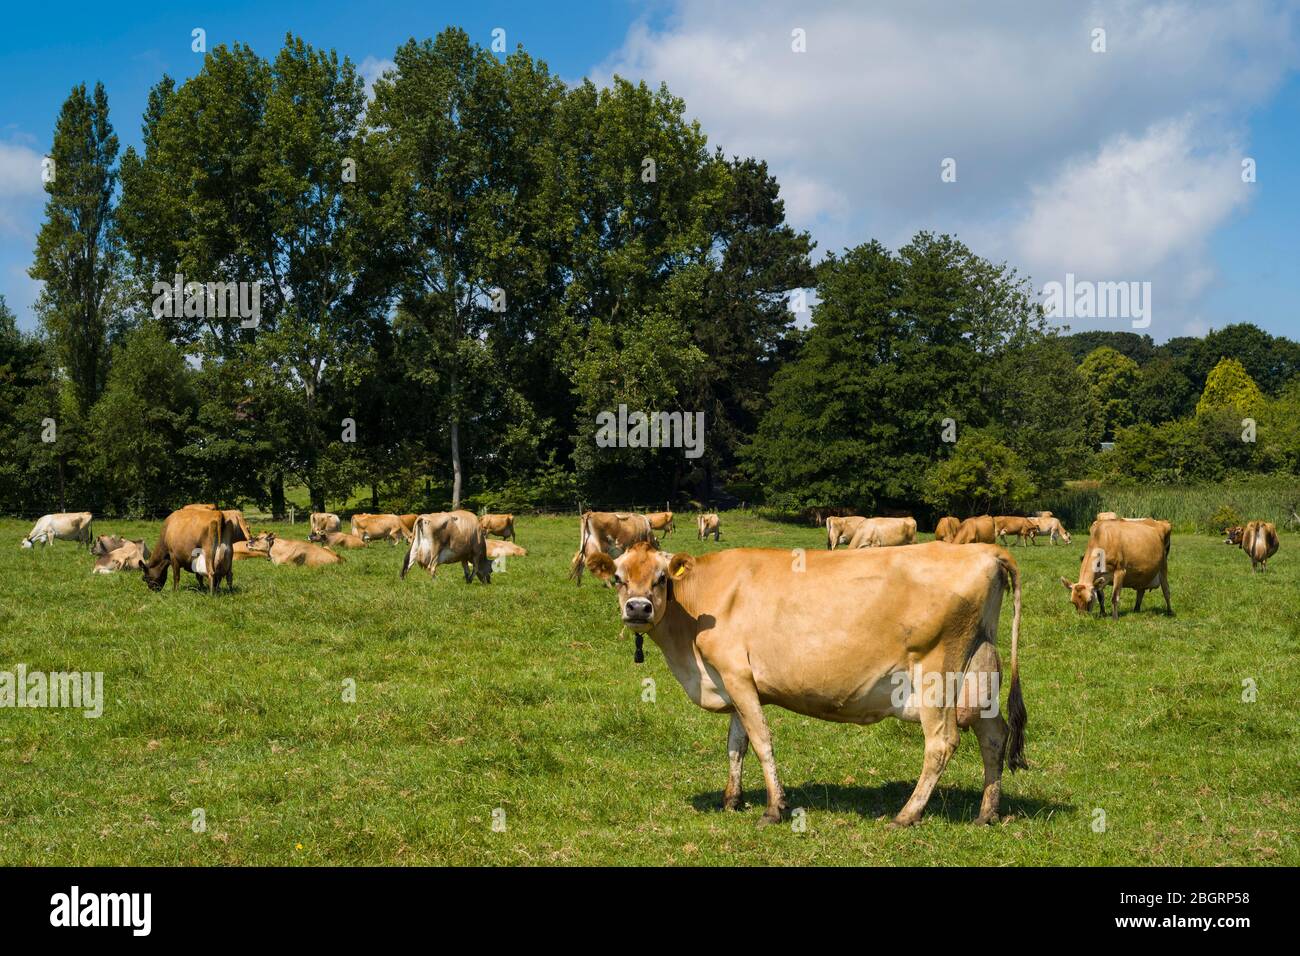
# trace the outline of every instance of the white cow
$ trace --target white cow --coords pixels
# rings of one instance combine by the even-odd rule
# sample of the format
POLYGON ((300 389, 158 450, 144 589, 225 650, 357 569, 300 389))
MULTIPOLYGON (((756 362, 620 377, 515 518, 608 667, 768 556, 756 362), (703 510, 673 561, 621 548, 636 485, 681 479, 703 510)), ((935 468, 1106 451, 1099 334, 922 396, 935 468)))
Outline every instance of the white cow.
POLYGON ((57 513, 45 515, 38 519, 33 528, 21 543, 23 548, 30 548, 38 541, 45 545, 51 545, 55 539, 79 541, 89 548, 92 540, 91 531, 92 513, 86 511, 80 513, 57 513))

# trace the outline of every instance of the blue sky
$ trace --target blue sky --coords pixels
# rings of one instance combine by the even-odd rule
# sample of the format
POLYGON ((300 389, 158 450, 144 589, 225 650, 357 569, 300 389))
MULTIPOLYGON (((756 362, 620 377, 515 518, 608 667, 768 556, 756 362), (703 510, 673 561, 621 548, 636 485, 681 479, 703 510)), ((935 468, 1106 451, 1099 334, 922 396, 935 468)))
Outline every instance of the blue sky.
MULTIPOLYGON (((11 6, 0 38, 0 290, 28 329, 37 285, 26 277, 43 202, 38 171, 60 105, 74 83, 104 81, 122 145, 136 143, 147 90, 165 71, 182 80, 197 70, 201 57, 189 51, 193 27, 204 27, 209 47, 238 40, 271 57, 288 30, 339 51, 373 73, 405 38, 430 36, 452 23, 486 45, 497 26, 566 79, 622 74, 668 84, 727 152, 765 157, 781 182, 792 222, 812 232, 821 253, 875 238, 896 246, 920 228, 955 232, 978 252, 1013 264, 1040 286, 1071 272, 1082 279, 1151 281, 1156 340, 1245 320, 1300 339, 1300 1, 1236 0, 1232 2, 1099 0, 1089 6, 1014 0, 983 5, 941 0, 869 3, 674 0, 654 3, 376 3, 69 4, 11 6), (1241 158, 1257 161, 1258 182, 1240 183, 1241 158), (940 163, 955 158, 957 182, 940 182, 940 163), (1093 29, 1106 29, 1106 52, 1093 50, 1093 29), (791 49, 796 29, 806 37, 804 52, 791 49)), ((1072 321, 1073 328, 1127 329, 1124 320, 1072 321)))

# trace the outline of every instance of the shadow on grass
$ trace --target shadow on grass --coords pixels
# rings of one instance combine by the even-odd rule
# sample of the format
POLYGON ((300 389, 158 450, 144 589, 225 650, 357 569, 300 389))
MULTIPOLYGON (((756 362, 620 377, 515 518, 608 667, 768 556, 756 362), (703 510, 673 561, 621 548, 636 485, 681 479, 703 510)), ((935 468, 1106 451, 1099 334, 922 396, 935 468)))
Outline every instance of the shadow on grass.
MULTIPOLYGON (((786 801, 790 808, 802 807, 815 811, 854 812, 865 818, 892 817, 899 812, 914 789, 915 781, 886 783, 875 787, 868 786, 832 784, 810 781, 801 785, 786 788, 786 801)), ((983 787, 945 786, 941 780, 925 809, 924 817, 939 817, 955 823, 970 823, 978 815, 983 787)), ((1004 775, 999 813, 1003 816, 1030 817, 1076 809, 1072 805, 1020 796, 1008 789, 1014 787, 1014 780, 1004 775)), ((698 812, 722 812, 723 791, 717 790, 694 795, 690 802, 698 812)), ((747 810, 755 809, 760 812, 767 802, 764 789, 746 789, 742 795, 747 810)))

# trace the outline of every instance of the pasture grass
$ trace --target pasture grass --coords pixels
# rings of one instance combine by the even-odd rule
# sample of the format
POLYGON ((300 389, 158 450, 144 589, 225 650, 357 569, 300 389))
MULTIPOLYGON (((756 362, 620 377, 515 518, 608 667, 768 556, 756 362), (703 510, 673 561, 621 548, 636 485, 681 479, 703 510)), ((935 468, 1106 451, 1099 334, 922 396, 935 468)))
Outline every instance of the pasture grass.
MULTIPOLYGON (((1300 538, 1287 533, 1267 575, 1252 576, 1245 555, 1210 538, 1177 534, 1170 561, 1175 618, 1166 617, 1157 592, 1136 615, 1127 591, 1119 623, 1075 615, 1057 579, 1074 576, 1084 544, 1014 548, 1025 588, 1022 663, 1030 770, 1004 778, 1003 823, 975 828, 981 780, 978 746, 966 733, 919 826, 902 832, 885 828, 914 786, 923 755, 920 727, 891 720, 866 728, 825 723, 769 707, 778 763, 792 807, 805 807, 807 828, 756 828, 764 798, 757 760, 746 760, 746 810, 721 813, 727 718, 699 710, 687 700, 650 640, 644 666, 632 663, 632 639, 619 637, 614 594, 589 577, 577 588, 565 576, 578 537, 576 518, 524 517, 517 523, 528 557, 511 560, 490 586, 463 584, 458 566, 397 580, 403 548, 377 543, 335 567, 304 569, 238 562, 235 593, 212 600, 192 584, 151 594, 135 573, 93 577, 87 552, 68 541, 28 552, 16 547, 28 523, 0 519, 0 669, 104 671, 105 710, 98 720, 67 710, 0 709, 0 864, 150 865, 517 864, 997 864, 1296 864, 1300 784, 1297 718, 1300 538), (1259 687, 1255 703, 1241 700, 1247 678, 1259 687), (196 807, 206 814, 205 833, 191 828, 196 807), (341 699, 348 679, 356 683, 356 703, 341 699), (496 808, 504 810, 504 833, 491 828, 496 808)), ((688 515, 664 545, 697 553, 727 546, 823 547, 821 530, 724 513, 722 543, 696 543, 688 515)), ((95 530, 155 540, 159 523, 98 521, 95 530)), ((1010 602, 1004 604, 1000 646, 1004 664, 1009 651, 1010 602)), ((290 537, 306 537, 301 525, 259 525, 290 537)))

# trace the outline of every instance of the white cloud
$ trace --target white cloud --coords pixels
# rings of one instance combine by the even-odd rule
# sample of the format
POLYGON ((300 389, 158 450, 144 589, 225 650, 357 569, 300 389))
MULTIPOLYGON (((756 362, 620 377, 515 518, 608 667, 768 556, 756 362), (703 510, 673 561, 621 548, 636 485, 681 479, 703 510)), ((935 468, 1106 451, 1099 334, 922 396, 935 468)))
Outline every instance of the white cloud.
POLYGON ((31 235, 31 216, 39 209, 44 187, 41 175, 41 154, 26 146, 11 142, 0 142, 0 235, 31 235))
POLYGON ((897 245, 921 228, 951 231, 977 244, 977 250, 1053 276, 1072 268, 1176 270, 1203 287, 1214 274, 1204 257, 1207 237, 1246 200, 1239 167, 1245 119, 1299 63, 1296 0, 1241 0, 1227 5, 1171 0, 1152 4, 1111 0, 1084 6, 1024 0, 995 4, 924 0, 856 6, 815 0, 799 3, 680 0, 661 28, 638 22, 619 51, 592 71, 599 82, 614 73, 668 86, 725 152, 765 158, 781 183, 791 221, 812 232, 824 252, 875 238, 897 245), (957 160, 957 183, 940 182, 940 163, 948 156, 957 160), (1091 30, 1107 30, 1107 53, 1091 52, 1091 30), (791 30, 806 30, 807 53, 791 52, 791 30))
POLYGON ((364 78, 367 99, 372 99, 374 84, 383 73, 396 70, 396 63, 390 59, 377 58, 373 56, 366 56, 357 67, 358 73, 364 78))

